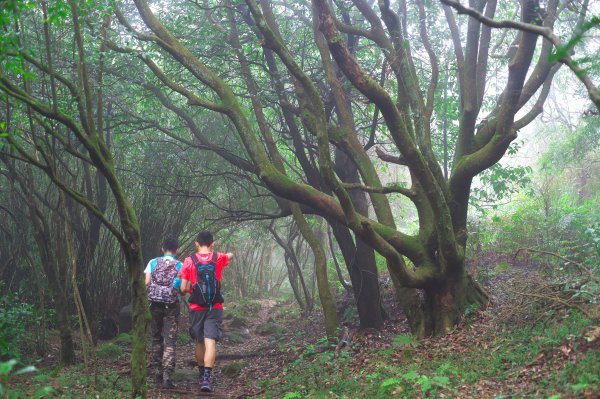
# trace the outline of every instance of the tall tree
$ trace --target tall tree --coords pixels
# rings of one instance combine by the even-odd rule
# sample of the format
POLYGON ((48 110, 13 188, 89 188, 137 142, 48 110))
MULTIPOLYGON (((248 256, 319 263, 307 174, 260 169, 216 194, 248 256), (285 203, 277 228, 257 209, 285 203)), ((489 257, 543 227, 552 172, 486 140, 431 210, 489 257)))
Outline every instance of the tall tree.
MULTIPOLYGON (((277 66, 286 72, 275 77, 283 79, 286 101, 264 88, 259 93, 240 89, 240 79, 226 71, 233 63, 214 65, 202 46, 197 49, 185 35, 174 35, 173 29, 181 30, 167 14, 157 17, 145 0, 136 0, 135 5, 140 17, 150 31, 138 30, 126 22, 120 21, 147 51, 138 53, 164 86, 186 99, 189 105, 221 113, 229 119, 260 179, 275 195, 300 203, 327 218, 350 228, 354 235, 384 256, 398 288, 405 290, 403 304, 416 334, 443 334, 454 326, 468 305, 485 305, 488 297, 464 269, 467 235, 467 213, 473 178, 500 160, 521 129, 539 115, 557 66, 550 56, 554 45, 533 32, 524 30, 518 33, 506 60, 495 66, 505 77, 503 87, 488 91, 491 45, 504 46, 501 38, 477 19, 457 20, 449 7, 417 1, 414 11, 402 1, 396 11, 388 0, 380 2, 377 9, 367 2, 360 0, 330 4, 323 0, 294 3, 287 8, 263 1, 246 0, 245 4, 234 4, 237 14, 222 12, 221 18, 251 19, 248 29, 261 41, 253 41, 247 33, 242 51, 254 55, 259 44, 266 58, 275 53, 277 66), (431 24, 443 15, 447 22, 446 36, 451 38, 458 79, 460 105, 457 120, 459 130, 447 180, 432 146, 434 109, 439 94, 437 89, 442 41, 431 41, 431 24), (269 108, 269 115, 274 116, 289 112, 303 135, 294 146, 293 137, 283 139, 295 149, 296 163, 305 158, 314 159, 320 185, 311 182, 305 172, 289 162, 285 171, 272 163, 277 157, 270 146, 266 152, 260 121, 246 111, 259 105, 269 108), (358 111, 373 103, 382 117, 382 124, 374 129, 376 139, 390 138, 379 150, 381 159, 406 167, 412 182, 410 188, 399 184, 383 185, 375 160, 368 155, 360 129, 343 116, 349 102, 358 111), (407 234, 396 227, 389 194, 399 194, 408 198, 417 210, 420 226, 416 234, 407 234), (299 27, 297 21, 285 18, 293 11, 300 21, 306 11, 313 12, 315 24, 305 20, 315 39, 296 42, 281 33, 280 25, 299 27), (349 182, 335 172, 331 144, 348 155, 359 172, 361 183, 349 182), (352 90, 336 90, 334 76, 323 79, 311 68, 320 67, 329 74, 332 59, 352 90), (368 194, 375 217, 360 212, 349 190, 360 190, 368 194), (387 79, 384 83, 369 72, 375 58, 380 66, 386 59, 387 79), (158 67, 154 58, 164 60, 161 65, 178 65, 178 76, 158 67), (424 76, 415 56, 417 51, 430 72, 424 76), (360 49, 370 46, 371 51, 352 51, 352 38, 357 38, 360 49), (417 38, 410 35, 409 24, 416 24, 417 38), (415 289, 424 291, 423 301, 416 293, 415 289), (519 110, 526 110, 523 117, 515 118, 519 110), (252 101, 244 101, 245 93, 250 93, 252 101), (330 109, 336 109, 336 118, 331 117, 330 109), (327 46, 320 45, 321 33, 327 46)), ((551 0, 543 10, 537 1, 523 0, 520 5, 500 5, 493 1, 472 1, 473 8, 488 18, 520 8, 520 22, 553 29, 560 8, 558 0, 551 0)), ((250 71, 256 79, 265 73, 258 62, 250 71)), ((219 25, 220 30, 214 34, 234 34, 228 27, 219 25)))

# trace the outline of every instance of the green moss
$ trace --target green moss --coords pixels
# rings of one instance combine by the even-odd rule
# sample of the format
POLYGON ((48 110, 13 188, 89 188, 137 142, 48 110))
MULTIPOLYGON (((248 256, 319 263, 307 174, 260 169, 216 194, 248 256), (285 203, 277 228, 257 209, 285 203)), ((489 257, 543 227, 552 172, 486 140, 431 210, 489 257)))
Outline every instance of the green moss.
POLYGON ((230 321, 229 325, 234 328, 244 327, 248 326, 248 320, 246 317, 236 314, 232 314, 227 318, 232 321, 230 321))
POLYGON ((243 368, 247 367, 247 362, 243 361, 239 361, 241 362, 235 362, 224 365, 222 369, 223 374, 229 377, 234 378, 238 376, 241 372, 243 368))
POLYGON ((283 327, 276 323, 271 321, 267 321, 267 322, 260 325, 256 328, 256 332, 261 335, 265 335, 280 334, 286 331, 283 327))
POLYGON ((245 342, 249 339, 248 338, 247 336, 237 331, 228 331, 225 335, 225 336, 231 343, 236 344, 240 344, 245 342))

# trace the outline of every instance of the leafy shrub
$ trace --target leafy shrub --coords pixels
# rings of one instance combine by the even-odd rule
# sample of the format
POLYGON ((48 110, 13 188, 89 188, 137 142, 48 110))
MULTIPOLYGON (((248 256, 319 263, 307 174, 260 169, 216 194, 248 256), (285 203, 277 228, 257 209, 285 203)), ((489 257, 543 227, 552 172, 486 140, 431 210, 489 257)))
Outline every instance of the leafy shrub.
POLYGON ((131 335, 127 333, 120 333, 117 337, 115 341, 116 343, 123 344, 131 344, 133 339, 131 335))
POLYGON ((111 360, 115 360, 119 358, 123 353, 123 351, 120 346, 116 345, 113 343, 106 343, 99 346, 96 350, 96 354, 99 358, 111 360))
POLYGON ((19 294, 10 292, 0 298, 0 356, 3 358, 20 358, 22 347, 27 343, 30 347, 34 337, 32 332, 37 330, 32 327, 40 322, 41 318, 32 304, 24 303, 20 301, 19 294))

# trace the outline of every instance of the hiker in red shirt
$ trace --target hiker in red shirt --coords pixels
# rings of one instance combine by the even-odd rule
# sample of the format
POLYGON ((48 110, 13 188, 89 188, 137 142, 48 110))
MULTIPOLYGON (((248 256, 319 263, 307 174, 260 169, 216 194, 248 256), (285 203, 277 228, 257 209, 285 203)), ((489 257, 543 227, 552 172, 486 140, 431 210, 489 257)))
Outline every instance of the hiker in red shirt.
POLYGON ((192 293, 189 299, 190 307, 190 335, 195 341, 195 355, 199 370, 199 383, 202 392, 212 392, 212 370, 214 366, 216 357, 216 343, 222 338, 222 322, 223 318, 222 307, 223 298, 220 289, 220 284, 223 268, 227 266, 233 257, 233 253, 219 253, 213 251, 214 241, 212 233, 208 231, 201 231, 196 238, 196 253, 186 258, 180 273, 181 277, 181 293, 192 293))

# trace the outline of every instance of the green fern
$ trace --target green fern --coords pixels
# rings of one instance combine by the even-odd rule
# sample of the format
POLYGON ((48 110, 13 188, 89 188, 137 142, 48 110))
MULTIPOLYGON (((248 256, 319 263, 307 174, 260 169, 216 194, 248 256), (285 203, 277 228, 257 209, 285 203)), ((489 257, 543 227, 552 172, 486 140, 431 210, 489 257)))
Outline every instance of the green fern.
POLYGON ((397 378, 390 378, 388 379, 387 379, 382 382, 380 387, 383 389, 387 389, 390 387, 397 385, 401 383, 401 380, 397 378))
POLYGON ((290 392, 285 394, 282 399, 291 399, 302 398, 302 396, 299 392, 295 391, 294 392, 290 392))

